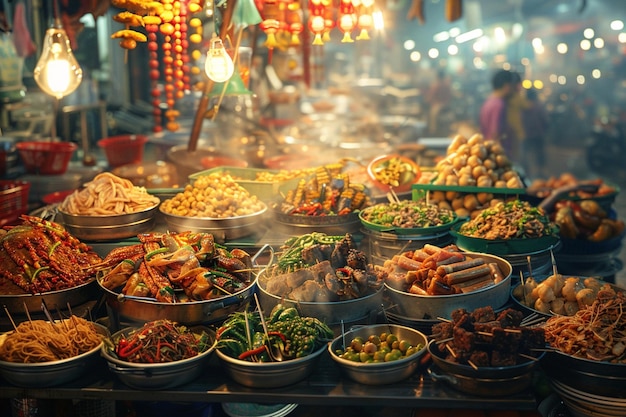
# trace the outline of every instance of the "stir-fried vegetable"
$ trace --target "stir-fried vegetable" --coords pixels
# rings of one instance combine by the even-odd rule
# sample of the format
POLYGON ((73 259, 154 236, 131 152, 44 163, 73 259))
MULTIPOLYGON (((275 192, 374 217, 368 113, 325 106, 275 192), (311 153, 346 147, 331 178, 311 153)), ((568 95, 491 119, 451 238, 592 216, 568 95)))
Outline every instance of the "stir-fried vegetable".
POLYGON ((132 331, 115 342, 115 354, 122 360, 135 363, 162 363, 178 361, 196 356, 210 348, 211 344, 209 335, 205 332, 196 335, 186 327, 165 319, 146 323, 143 327, 132 331))
POLYGON ((295 308, 278 304, 271 312, 266 321, 269 336, 266 338, 258 312, 237 312, 231 314, 217 331, 217 347, 226 354, 232 357, 250 361, 254 359, 263 362, 267 362, 271 360, 266 350, 269 346, 280 349, 282 356, 286 359, 292 359, 304 357, 311 354, 334 337, 333 331, 324 323, 314 317, 301 317, 295 308))
POLYGON ((377 225, 393 227, 408 228, 422 228, 438 226, 450 223, 456 219, 455 213, 451 210, 428 204, 408 200, 395 203, 380 204, 367 208, 361 212, 361 216, 364 220, 377 225))
POLYGON ((341 235, 337 236, 329 235, 319 232, 314 232, 296 237, 292 237, 285 241, 281 248, 282 250, 277 260, 277 268, 276 272, 283 273, 299 269, 308 266, 302 255, 303 250, 308 247, 318 244, 327 245, 333 245, 346 237, 341 235))
POLYGON ((494 206, 484 210, 474 218, 461 226, 459 232, 463 235, 487 239, 533 238, 558 234, 558 228, 549 218, 541 208, 532 206, 526 201, 515 200, 504 203, 499 203, 494 206))

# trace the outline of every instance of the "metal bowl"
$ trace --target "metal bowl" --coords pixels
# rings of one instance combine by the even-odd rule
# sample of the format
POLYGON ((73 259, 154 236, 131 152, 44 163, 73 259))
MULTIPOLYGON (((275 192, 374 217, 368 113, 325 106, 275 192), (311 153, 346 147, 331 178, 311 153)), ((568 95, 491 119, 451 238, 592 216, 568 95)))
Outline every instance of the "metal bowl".
MULTIPOLYGON (((214 346, 193 357, 178 361, 165 363, 132 363, 118 359, 111 353, 111 345, 105 343, 101 348, 101 355, 107 360, 109 369, 113 373, 125 384, 133 389, 152 390, 167 389, 186 384, 199 376, 203 371, 203 367, 214 350, 214 346)), ((115 343, 120 337, 124 337, 137 328, 128 327, 115 333, 110 338, 115 343)), ((194 331, 205 331, 214 337, 214 333, 208 328, 197 327, 189 330, 194 331)))
POLYGON ((216 353, 227 374, 236 382, 242 385, 253 388, 276 388, 288 386, 296 383, 309 376, 315 368, 319 358, 326 350, 326 346, 322 346, 318 350, 307 356, 300 358, 279 362, 250 362, 233 358, 220 351, 220 348, 216 349, 216 353))
POLYGON ((463 234, 459 231, 463 223, 458 223, 451 229, 450 233, 455 237, 457 246, 462 249, 468 251, 481 252, 501 256, 505 256, 519 254, 526 254, 539 251, 548 250, 555 247, 560 241, 559 235, 549 235, 533 238, 501 239, 487 239, 469 236, 463 234))
POLYGON ((559 395, 570 410, 574 409, 580 412, 580 415, 588 416, 601 417, 607 416, 611 417, 616 416, 623 416, 626 408, 626 399, 622 398, 610 397, 592 394, 573 388, 566 384, 553 380, 549 382, 555 392, 559 395))
POLYGON ((433 340, 426 346, 432 358, 434 367, 429 368, 429 374, 436 381, 441 381, 446 383, 459 391, 474 395, 493 397, 498 397, 516 394, 530 387, 534 370, 538 368, 539 360, 546 354, 542 351, 535 360, 529 359, 516 365, 499 367, 482 367, 474 368, 470 366, 449 361, 444 358, 444 354, 435 346, 437 342, 433 340))
POLYGON ((286 299, 280 296, 269 293, 266 289, 266 274, 263 272, 257 276, 256 283, 258 290, 259 301, 264 311, 271 311, 277 304, 281 304, 292 307, 296 307, 301 316, 310 317, 314 317, 330 325, 339 323, 342 321, 348 323, 357 321, 368 318, 372 313, 380 310, 383 299, 383 286, 374 292, 365 296, 354 299, 342 301, 320 302, 309 302, 286 299))
POLYGON ((193 325, 213 323, 224 319, 230 314, 242 308, 255 292, 256 285, 253 283, 233 294, 208 300, 184 302, 180 303, 168 303, 139 298, 127 297, 120 292, 108 289, 98 282, 105 293, 107 305, 112 321, 117 324, 122 323, 132 325, 159 319, 166 319, 186 325, 193 325))
POLYGON ((392 305, 396 306, 395 310, 399 315, 413 319, 430 319, 440 317, 449 318, 454 310, 461 307, 471 310, 481 307, 490 306, 497 310, 509 301, 511 285, 511 277, 512 267, 510 263, 504 259, 497 256, 480 253, 467 252, 468 256, 484 258, 487 263, 496 262, 504 276, 503 280, 493 286, 485 287, 475 291, 461 294, 441 295, 419 295, 396 289, 385 283, 385 291, 392 305))
POLYGON ((138 234, 151 230, 155 223, 154 217, 159 204, 156 204, 149 208, 138 212, 115 215, 75 215, 67 213, 59 209, 60 221, 70 234, 79 239, 89 241, 108 241, 134 237, 138 234))
MULTIPOLYGON (((5 380, 14 385, 22 387, 35 388, 51 387, 61 385, 79 378, 95 367, 100 359, 99 351, 104 343, 101 343, 89 351, 77 356, 61 360, 48 362, 36 363, 14 363, 0 360, 0 374, 5 380)), ((109 332, 107 328, 97 323, 93 323, 98 333, 105 337, 109 337, 109 332)))
POLYGON ((262 228, 258 225, 263 222, 263 218, 267 211, 267 207, 264 203, 264 208, 258 212, 248 215, 234 217, 220 218, 195 217, 174 215, 160 210, 169 230, 178 232, 187 231, 211 233, 218 242, 245 237, 253 234, 262 228))
POLYGON ((544 358, 541 362, 541 366, 550 380, 558 382, 578 390, 584 391, 590 395, 596 395, 626 399, 626 363, 612 363, 604 361, 596 361, 578 357, 554 350, 547 352, 544 358))
POLYGON ((76 286, 61 290, 32 294, 25 293, 21 294, 4 294, 0 295, 0 303, 4 306, 13 314, 24 314, 24 319, 26 319, 26 313, 29 312, 41 311, 42 302, 45 302, 47 306, 58 308, 72 307, 80 305, 88 301, 97 300, 99 296, 98 286, 95 278, 76 286))
POLYGON ((347 233, 357 233, 361 227, 361 223, 357 212, 353 212, 345 215, 319 216, 293 215, 284 213, 276 209, 272 211, 275 224, 280 231, 295 234, 303 234, 315 232, 322 232, 331 235, 343 235, 347 233))
POLYGON ((378 324, 376 325, 360 326, 334 339, 328 346, 328 350, 332 358, 349 378, 359 383, 369 385, 378 385, 391 384, 407 378, 418 368, 420 359, 426 351, 427 337, 419 331, 408 327, 390 324, 378 324), (354 362, 340 357, 336 354, 337 350, 342 350, 344 340, 347 345, 356 337, 360 337, 366 340, 371 335, 379 335, 383 332, 387 332, 408 341, 414 346, 421 345, 422 349, 410 356, 395 361, 375 363, 354 362))

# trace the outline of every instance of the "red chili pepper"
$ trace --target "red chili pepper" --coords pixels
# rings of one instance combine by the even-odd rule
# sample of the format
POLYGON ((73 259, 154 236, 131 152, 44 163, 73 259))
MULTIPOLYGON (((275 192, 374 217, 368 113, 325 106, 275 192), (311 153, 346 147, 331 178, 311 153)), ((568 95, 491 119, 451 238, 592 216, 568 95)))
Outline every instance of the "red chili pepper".
POLYGON ((246 351, 245 351, 238 356, 238 359, 245 359, 251 356, 263 353, 266 349, 266 345, 262 345, 257 348, 246 351))
POLYGON ((140 350, 143 347, 139 344, 135 345, 128 343, 121 349, 118 348, 118 352, 117 353, 120 358, 127 358, 131 356, 140 350))
POLYGON ((346 215, 351 213, 352 212, 351 208, 347 207, 342 209, 338 212, 338 215, 346 215))
POLYGON ((286 342, 286 336, 282 333, 278 331, 268 331, 268 336, 276 336, 280 337, 280 339, 284 342, 286 342))
POLYGON ((341 268, 337 268, 336 271, 341 272, 345 277, 349 277, 352 275, 352 271, 350 269, 343 267, 339 267, 341 268))

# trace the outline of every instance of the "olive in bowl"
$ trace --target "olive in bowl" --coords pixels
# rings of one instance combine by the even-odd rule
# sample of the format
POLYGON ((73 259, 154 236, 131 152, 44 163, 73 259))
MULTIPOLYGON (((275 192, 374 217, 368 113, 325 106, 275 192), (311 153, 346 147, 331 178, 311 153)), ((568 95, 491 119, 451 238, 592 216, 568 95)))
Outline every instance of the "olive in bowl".
POLYGON ((427 337, 419 331, 406 326, 381 324, 364 326, 353 329, 334 339, 328 346, 329 353, 345 375, 356 382, 369 385, 380 385, 394 383, 407 378, 417 369, 421 356, 426 352, 427 337))

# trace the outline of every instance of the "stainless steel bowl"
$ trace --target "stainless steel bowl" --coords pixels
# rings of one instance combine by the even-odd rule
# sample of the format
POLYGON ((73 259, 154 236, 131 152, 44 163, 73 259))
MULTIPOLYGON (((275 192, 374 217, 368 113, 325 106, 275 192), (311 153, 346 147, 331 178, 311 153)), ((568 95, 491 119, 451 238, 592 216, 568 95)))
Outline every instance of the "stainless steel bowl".
POLYGON ((315 368, 319 358, 326 350, 326 346, 322 346, 318 350, 307 356, 300 358, 279 362, 251 362, 233 358, 220 351, 220 349, 216 349, 216 353, 226 373, 236 382, 242 385, 253 388, 275 388, 288 386, 296 383, 309 376, 315 368))
POLYGON ((510 263, 501 257, 480 253, 467 252, 468 256, 484 258, 487 263, 496 262, 505 278, 495 285, 467 293, 447 295, 419 295, 396 289, 385 283, 385 290, 391 304, 396 306, 395 310, 399 315, 414 319, 429 319, 440 317, 449 318, 452 312, 458 308, 464 308, 470 311, 480 307, 490 306, 497 309, 505 305, 509 300, 511 285, 511 277, 512 267, 510 263))
MULTIPOLYGON (((33 388, 38 388, 51 387, 61 385, 79 378, 84 375, 98 363, 101 359, 99 352, 103 344, 103 342, 89 351, 77 356, 61 360, 41 363, 14 363, 0 360, 0 374, 5 380, 14 385, 22 387, 33 388)), ((105 337, 109 337, 109 332, 107 328, 99 324, 93 323, 98 333, 105 337)))
POLYGON ((337 324, 342 321, 348 323, 366 319, 373 313, 380 311, 383 299, 383 286, 374 292, 365 296, 354 299, 342 301, 322 302, 308 302, 285 299, 283 297, 269 293, 266 289, 266 276, 264 271, 257 276, 256 282, 258 289, 258 295, 261 306, 264 311, 271 311, 277 304, 281 303, 284 305, 297 308, 301 316, 310 317, 314 317, 330 325, 337 324))
POLYGON ((343 235, 347 233, 358 233, 361 227, 361 223, 357 212, 353 212, 345 215, 327 216, 316 216, 294 215, 283 213, 278 210, 272 210, 274 224, 279 231, 291 234, 303 234, 315 232, 323 232, 329 235, 343 235))
POLYGON ((183 231, 204 232, 213 234, 216 241, 221 242, 232 239, 236 239, 248 236, 253 234, 261 229, 259 225, 263 220, 268 207, 264 205, 264 208, 260 211, 249 215, 224 218, 216 218, 198 217, 180 216, 160 211, 170 231, 182 232, 183 231))
POLYGON ((547 352, 544 358, 541 362, 541 366, 550 380, 564 384, 574 389, 586 392, 590 395, 596 395, 626 399, 626 363, 612 363, 604 361, 598 361, 581 358, 555 350, 547 352))
POLYGON ((390 324, 377 324, 379 325, 360 326, 334 339, 328 346, 328 350, 332 358, 349 378, 359 383, 370 385, 380 385, 391 384, 407 378, 418 368, 420 359, 426 351, 427 337, 419 331, 408 327, 390 324), (336 354, 337 350, 342 350, 344 341, 348 345, 355 337, 362 337, 365 341, 371 335, 380 335, 384 331, 395 335, 401 340, 407 340, 414 346, 422 345, 422 349, 410 356, 396 361, 373 363, 364 363, 351 361, 340 357, 336 354))
POLYGON ((57 308, 64 308, 69 305, 71 307, 77 306, 89 301, 97 300, 99 296, 98 286, 95 278, 84 283, 71 288, 35 294, 4 294, 0 295, 0 304, 7 307, 8 311, 15 315, 23 313, 25 321, 27 312, 41 311, 42 302, 45 302, 47 306, 57 308))
POLYGON ((222 320, 232 313, 242 308, 255 292, 256 285, 253 283, 233 294, 208 300, 186 302, 182 303, 167 303, 129 297, 125 297, 122 293, 106 288, 98 281, 106 296, 106 301, 110 317, 115 324, 123 323, 128 325, 132 325, 165 318, 180 323, 188 325, 208 324, 222 320))
MULTIPOLYGON (((112 354, 110 345, 105 343, 101 349, 101 355, 107 360, 109 369, 113 373, 126 385, 132 388, 146 390, 152 390, 167 389, 183 385, 197 378, 203 371, 203 367, 214 350, 213 346, 196 356, 179 361, 164 363, 133 363, 121 360, 112 354)), ((110 339, 115 342, 120 338, 128 334, 136 328, 127 328, 114 333, 110 339)), ((202 330, 214 336, 213 332, 207 328, 198 327, 190 329, 191 331, 202 330)))
POLYGON ((139 212, 115 215, 74 215, 59 210, 60 219, 57 220, 74 236, 79 239, 89 241, 108 241, 134 237, 138 234, 146 232, 152 229, 155 223, 155 216, 158 203, 153 206, 139 212))
POLYGON ((498 397, 512 395, 528 389, 531 384, 534 370, 538 368, 539 361, 546 353, 542 352, 534 359, 529 359, 516 365, 497 367, 480 367, 474 368, 468 365, 452 362, 445 359, 444 354, 436 345, 437 341, 431 340, 427 346, 428 351, 432 358, 434 367, 429 368, 429 373, 434 380, 443 382, 462 392, 474 395, 489 397, 498 397))

